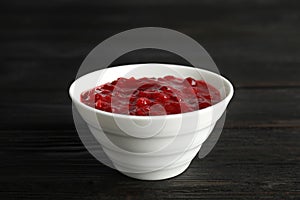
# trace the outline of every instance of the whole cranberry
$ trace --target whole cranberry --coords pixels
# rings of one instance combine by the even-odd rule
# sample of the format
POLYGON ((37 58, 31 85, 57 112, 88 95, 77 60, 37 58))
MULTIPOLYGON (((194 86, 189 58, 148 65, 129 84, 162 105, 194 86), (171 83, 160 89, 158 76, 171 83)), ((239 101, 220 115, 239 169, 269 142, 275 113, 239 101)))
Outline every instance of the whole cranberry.
POLYGON ((189 84, 194 87, 195 86, 197 86, 197 81, 194 79, 190 77, 189 77, 184 80, 188 81, 189 84))
POLYGON ((151 102, 148 98, 144 97, 141 97, 137 99, 136 103, 137 107, 142 107, 149 106, 151 102))

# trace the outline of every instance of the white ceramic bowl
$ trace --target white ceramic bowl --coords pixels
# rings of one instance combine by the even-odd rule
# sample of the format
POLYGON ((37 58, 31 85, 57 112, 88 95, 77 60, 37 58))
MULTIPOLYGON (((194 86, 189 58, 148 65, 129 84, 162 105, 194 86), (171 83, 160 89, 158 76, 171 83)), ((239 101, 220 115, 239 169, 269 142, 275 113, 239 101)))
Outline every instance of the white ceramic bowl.
POLYGON ((141 64, 127 65, 104 69, 87 74, 77 79, 71 86, 69 92, 73 102, 82 117, 87 123, 90 130, 101 145, 106 154, 113 164, 116 169, 130 177, 146 180, 159 180, 169 178, 177 175, 183 172, 189 165, 200 149, 202 144, 207 138, 214 127, 217 120, 221 117, 233 95, 233 88, 231 84, 228 80, 217 74, 208 71, 195 68, 177 65, 150 63, 148 64, 141 64), (84 91, 107 82, 111 82, 119 77, 133 77, 137 78, 148 77, 163 77, 167 75, 172 75, 183 78, 188 77, 192 77, 196 79, 202 79, 217 88, 221 93, 222 101, 214 105, 204 109, 187 113, 159 116, 136 116, 124 115, 106 112, 92 108, 80 102, 80 94, 84 91))

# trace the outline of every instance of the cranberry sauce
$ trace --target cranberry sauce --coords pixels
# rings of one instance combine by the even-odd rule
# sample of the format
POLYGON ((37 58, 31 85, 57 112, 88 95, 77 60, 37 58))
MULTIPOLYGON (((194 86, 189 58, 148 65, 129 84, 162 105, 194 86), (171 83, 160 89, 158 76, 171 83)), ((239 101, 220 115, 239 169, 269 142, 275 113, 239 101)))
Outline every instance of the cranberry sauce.
POLYGON ((107 83, 86 91, 81 94, 81 102, 91 107, 101 110, 120 114, 137 115, 141 116, 175 114, 189 112, 205 108, 210 106, 220 101, 220 92, 215 88, 202 80, 196 80, 190 77, 183 79, 172 76, 166 76, 162 78, 146 78, 146 77, 138 79, 133 78, 119 78, 111 83, 107 83))

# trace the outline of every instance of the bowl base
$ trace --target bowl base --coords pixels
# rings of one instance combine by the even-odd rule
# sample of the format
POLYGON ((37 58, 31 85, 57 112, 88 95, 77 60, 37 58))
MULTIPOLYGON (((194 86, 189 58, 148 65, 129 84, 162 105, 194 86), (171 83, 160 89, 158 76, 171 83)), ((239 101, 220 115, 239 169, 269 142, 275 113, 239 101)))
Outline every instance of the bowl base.
POLYGON ((128 173, 120 171, 123 174, 129 177, 141 180, 161 180, 171 178, 181 174, 182 173, 187 169, 191 162, 187 162, 186 164, 174 168, 168 169, 164 169, 151 172, 143 173, 128 173))

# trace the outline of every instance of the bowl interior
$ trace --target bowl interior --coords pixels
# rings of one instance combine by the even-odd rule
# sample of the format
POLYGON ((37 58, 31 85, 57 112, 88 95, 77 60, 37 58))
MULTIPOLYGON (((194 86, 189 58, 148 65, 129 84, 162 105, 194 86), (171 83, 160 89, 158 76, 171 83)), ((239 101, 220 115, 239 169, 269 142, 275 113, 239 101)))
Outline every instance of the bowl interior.
POLYGON ((178 65, 166 64, 151 63, 147 64, 136 64, 119 66, 96 71, 85 75, 79 78, 71 85, 70 90, 70 95, 73 101, 80 102, 80 94, 85 91, 99 85, 115 80, 120 77, 130 78, 131 77, 139 78, 146 77, 163 77, 169 75, 182 78, 191 77, 198 80, 203 80, 210 84, 216 88, 220 91, 222 100, 231 95, 232 95, 233 90, 232 86, 228 80, 219 75, 209 71, 191 67, 178 65))

